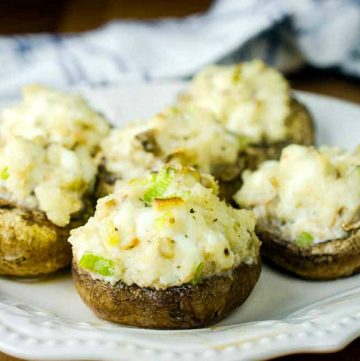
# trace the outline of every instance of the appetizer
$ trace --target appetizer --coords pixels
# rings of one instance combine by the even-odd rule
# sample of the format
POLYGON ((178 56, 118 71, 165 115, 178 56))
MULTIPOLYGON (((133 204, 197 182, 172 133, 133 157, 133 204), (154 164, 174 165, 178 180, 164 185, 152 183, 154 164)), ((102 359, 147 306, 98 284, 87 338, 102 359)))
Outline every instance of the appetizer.
POLYGON ((134 122, 125 128, 112 130, 109 136, 101 142, 99 180, 96 194, 100 197, 111 193, 116 179, 127 179, 140 176, 152 170, 157 170, 165 164, 180 164, 186 166, 191 166, 202 172, 211 173, 219 180, 222 197, 229 198, 238 189, 241 169, 238 163, 238 155, 241 149, 241 145, 236 136, 227 130, 215 119, 211 113, 196 107, 181 111, 177 108, 168 108, 146 122, 134 122))
POLYGON ((258 279, 261 266, 259 258, 259 241, 254 231, 256 218, 249 210, 236 210, 217 197, 218 187, 213 177, 199 173, 192 168, 163 166, 157 173, 151 173, 144 177, 116 182, 114 193, 98 200, 95 215, 83 226, 72 231, 69 240, 73 247, 73 275, 76 287, 83 300, 99 317, 118 323, 149 328, 183 329, 201 327, 220 320, 246 300, 258 279))
POLYGON ((268 67, 260 60, 229 66, 211 66, 204 69, 195 76, 188 91, 179 98, 178 106, 200 106, 214 113, 226 128, 239 136, 241 141, 247 145, 241 155, 245 168, 254 168, 263 161, 267 159, 276 159, 280 156, 281 150, 284 146, 294 143, 306 145, 312 145, 314 141, 314 126, 310 115, 306 108, 293 97, 287 80, 276 70, 268 67))
POLYGON ((71 261, 71 247, 67 241, 70 229, 82 225, 88 218, 93 207, 92 195, 97 169, 95 157, 99 141, 109 132, 109 127, 104 118, 92 110, 81 97, 62 93, 39 85, 25 87, 22 103, 4 110, 2 116, 2 124, 0 135, 0 275, 33 276, 50 273, 69 265, 71 261))
POLYGON ((255 172, 245 171, 243 175, 243 186, 234 197, 237 204, 252 209, 257 217, 257 232, 262 242, 262 251, 264 256, 276 264, 302 277, 310 279, 332 279, 350 275, 360 270, 360 149, 350 152, 330 147, 315 148, 296 145, 291 145, 283 149, 280 161, 266 161, 255 172))

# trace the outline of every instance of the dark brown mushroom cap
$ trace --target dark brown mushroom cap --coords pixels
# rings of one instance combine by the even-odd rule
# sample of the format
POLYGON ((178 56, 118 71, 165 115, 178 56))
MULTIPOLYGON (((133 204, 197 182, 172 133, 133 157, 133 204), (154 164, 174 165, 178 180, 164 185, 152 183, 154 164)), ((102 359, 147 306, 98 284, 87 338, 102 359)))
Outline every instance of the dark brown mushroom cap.
POLYGON ((120 281, 113 285, 105 281, 94 279, 89 272, 78 266, 77 262, 73 259, 72 272, 76 288, 84 302, 94 311, 96 315, 104 319, 121 324, 146 328, 169 329, 182 329, 202 327, 221 320, 246 300, 258 280, 261 268, 260 260, 253 264, 241 264, 227 273, 205 279, 196 285, 188 284, 158 290, 153 288, 143 288, 136 285, 129 286, 120 281))
POLYGON ((264 258, 294 274, 306 279, 321 280, 329 280, 352 275, 360 271, 360 230, 358 229, 351 232, 346 238, 331 240, 310 246, 306 248, 298 246, 292 242, 284 240, 279 234, 279 232, 273 229, 266 229, 258 227, 257 233, 262 243, 262 247, 261 251, 264 258))
POLYGON ((23 277, 36 276, 48 274, 70 265, 72 256, 71 253, 71 246, 67 241, 71 229, 78 227, 84 224, 90 215, 91 211, 93 207, 90 201, 86 201, 87 206, 85 211, 73 218, 71 222, 65 227, 58 227, 48 220, 44 213, 38 210, 28 209, 4 200, 0 200, 0 275, 19 276, 23 277))

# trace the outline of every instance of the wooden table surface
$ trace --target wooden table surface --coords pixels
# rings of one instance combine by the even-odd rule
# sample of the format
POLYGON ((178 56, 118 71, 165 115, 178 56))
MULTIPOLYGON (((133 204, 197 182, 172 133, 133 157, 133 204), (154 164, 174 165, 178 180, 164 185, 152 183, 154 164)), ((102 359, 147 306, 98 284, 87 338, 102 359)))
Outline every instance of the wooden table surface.
MULTIPOLYGON (((59 0, 55 1, 41 0, 15 0, 7 1, 1 0, 0 5, 0 34, 8 34, 28 32, 59 31, 65 32, 70 31, 81 31, 91 29, 115 18, 154 18, 162 16, 180 16, 204 10, 210 5, 211 0, 184 1, 180 0, 150 0, 104 0, 100 1, 90 0, 59 0)), ((360 104, 360 80, 347 78, 328 71, 324 72, 312 69, 305 69, 298 73, 288 76, 293 88, 337 97, 360 104)), ((302 354, 283 357, 273 361, 360 361, 360 337, 340 352, 328 354, 302 354)), ((19 360, 0 352, 0 361, 14 361, 19 360)))

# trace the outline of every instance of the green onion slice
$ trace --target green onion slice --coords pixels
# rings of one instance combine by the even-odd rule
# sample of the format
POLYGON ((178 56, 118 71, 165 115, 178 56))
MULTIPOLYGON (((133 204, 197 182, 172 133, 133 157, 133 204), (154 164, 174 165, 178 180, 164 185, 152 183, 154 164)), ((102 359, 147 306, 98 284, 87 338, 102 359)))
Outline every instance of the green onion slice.
POLYGON ((113 261, 95 255, 91 253, 87 253, 82 256, 82 257, 79 263, 81 267, 100 275, 105 276, 111 276, 114 274, 115 266, 113 261))
POLYGON ((201 279, 202 278, 205 265, 204 262, 201 262, 196 266, 193 279, 191 283, 194 285, 198 283, 201 279))
POLYGON ((313 236, 310 233, 306 232, 302 232, 298 237, 295 242, 295 244, 299 247, 303 247, 305 248, 311 246, 314 240, 313 236))
POLYGON ((163 167, 157 174, 152 181, 152 183, 146 191, 143 198, 144 202, 148 205, 152 204, 153 199, 161 197, 169 186, 171 182, 173 177, 172 178, 173 169, 168 167, 163 167))
POLYGON ((6 165, 0 172, 0 178, 3 180, 7 180, 9 177, 9 169, 6 165))

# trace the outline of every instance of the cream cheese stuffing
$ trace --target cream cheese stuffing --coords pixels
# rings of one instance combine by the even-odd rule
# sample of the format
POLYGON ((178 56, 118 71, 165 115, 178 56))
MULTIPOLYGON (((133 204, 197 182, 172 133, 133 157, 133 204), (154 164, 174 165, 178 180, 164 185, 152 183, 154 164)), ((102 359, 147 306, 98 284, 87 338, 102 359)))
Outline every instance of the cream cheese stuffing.
POLYGON ((114 193, 99 200, 95 214, 83 227, 73 230, 69 240, 73 247, 74 258, 80 266, 91 272, 93 277, 103 279, 113 284, 120 280, 129 285, 136 284, 142 287, 165 288, 172 286, 198 282, 204 278, 229 271, 241 263, 253 264, 258 261, 259 242, 254 232, 255 218, 252 212, 245 210, 237 210, 220 201, 217 195, 217 185, 212 176, 200 174, 192 168, 164 166, 160 171, 141 178, 119 181, 116 186, 114 193))
POLYGON ((314 148, 295 145, 290 145, 283 150, 280 160, 264 162, 255 172, 246 171, 243 176, 244 183, 242 187, 234 197, 239 205, 253 209, 257 217, 259 224, 266 228, 271 223, 277 227, 284 239, 294 242, 299 246, 307 246, 329 240, 339 239, 346 236, 348 232, 356 223, 360 226, 360 149, 350 152, 332 147, 322 147, 318 150, 314 148))
POLYGON ((231 131, 246 138, 250 142, 255 143, 264 141, 270 143, 280 141, 286 138, 286 126, 285 122, 290 113, 291 94, 289 85, 284 77, 274 69, 268 67, 259 60, 231 66, 210 66, 204 69, 197 74, 190 85, 190 89, 180 98, 179 104, 185 106, 199 106, 210 111, 231 131))
POLYGON ((241 147, 238 137, 225 129, 214 117, 211 113, 196 107, 190 109, 169 108, 145 122, 136 122, 122 129, 114 129, 109 136, 101 142, 101 153, 105 161, 105 167, 107 171, 114 174, 119 178, 129 178, 141 176, 145 172, 158 169, 165 164, 178 164, 196 167, 199 171, 211 173, 216 172, 217 167, 222 166, 236 167, 238 154, 241 147))
POLYGON ((5 109, 2 115, 0 165, 0 187, 1 197, 6 198, 20 205, 30 208, 39 209, 45 213, 50 221, 59 226, 66 226, 70 221, 71 215, 82 210, 83 204, 83 197, 91 191, 94 184, 97 168, 94 157, 100 141, 109 132, 109 126, 103 117, 90 108, 82 97, 75 95, 67 94, 45 87, 37 85, 25 86, 23 101, 19 104, 5 109))

